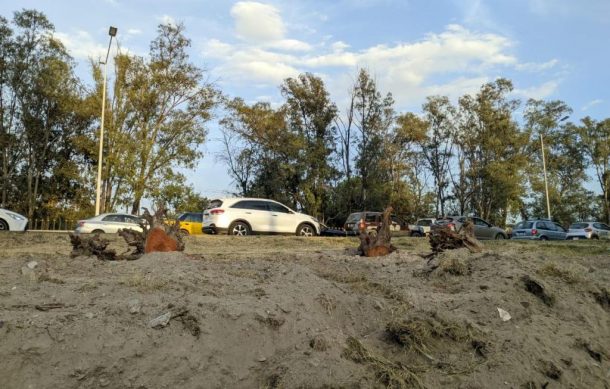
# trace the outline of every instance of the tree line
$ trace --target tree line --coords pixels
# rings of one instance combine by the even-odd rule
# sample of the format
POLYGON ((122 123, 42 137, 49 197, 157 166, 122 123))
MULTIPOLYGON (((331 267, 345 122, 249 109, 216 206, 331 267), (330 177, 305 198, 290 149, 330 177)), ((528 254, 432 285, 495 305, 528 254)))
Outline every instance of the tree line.
MULTIPOLYGON (((191 42, 184 34, 184 25, 160 25, 146 57, 120 52, 114 59, 115 76, 107 98, 102 193, 102 211, 125 209, 137 214, 143 198, 163 201, 178 210, 200 210, 207 200, 193 189, 179 169, 193 168, 202 156, 201 150, 216 111, 220 111, 223 150, 219 154, 235 184, 235 195, 271 198, 315 216, 329 224, 339 224, 351 211, 380 210, 390 203, 405 219, 448 214, 474 214, 502 226, 512 217, 522 218, 546 216, 541 140, 544 145, 552 217, 562 223, 594 218, 610 222, 610 119, 585 118, 576 123, 568 119, 573 110, 563 101, 527 100, 514 98, 512 81, 502 78, 483 85, 477 92, 452 101, 446 96, 428 96, 419 112, 397 112, 391 92, 382 91, 369 71, 360 68, 350 89, 347 105, 340 107, 333 101, 321 77, 308 73, 287 79, 279 86, 283 103, 278 107, 266 102, 249 103, 240 98, 226 96, 207 80, 207 73, 191 62, 188 52, 191 42), (599 188, 600 195, 585 188, 587 183, 599 188)), ((74 61, 60 42, 53 37, 53 25, 37 10, 16 11, 11 22, 0 16, 0 204, 33 217, 78 217, 93 214, 103 76, 99 62, 91 62, 93 85, 87 85, 74 74, 74 61)))
POLYGON ((529 100, 524 102, 514 98, 511 80, 499 79, 483 85, 476 93, 462 96, 454 103, 446 96, 429 96, 423 104, 421 114, 396 112, 392 95, 381 91, 368 70, 360 69, 351 88, 349 102, 342 112, 331 99, 322 79, 310 73, 286 79, 280 87, 285 102, 277 109, 266 103, 246 104, 240 97, 225 102, 227 113, 222 121, 225 152, 222 157, 235 181, 239 195, 273 198, 317 216, 330 223, 340 223, 351 211, 383 209, 388 203, 393 205, 397 213, 410 220, 423 216, 455 214, 475 214, 496 224, 505 225, 510 215, 519 218, 546 217, 541 138, 544 143, 552 217, 565 224, 578 220, 595 218, 609 221, 610 147, 610 119, 599 121, 586 117, 577 124, 566 121, 573 110, 562 101, 529 100), (601 189, 601 196, 584 187, 593 171, 593 179, 601 189))

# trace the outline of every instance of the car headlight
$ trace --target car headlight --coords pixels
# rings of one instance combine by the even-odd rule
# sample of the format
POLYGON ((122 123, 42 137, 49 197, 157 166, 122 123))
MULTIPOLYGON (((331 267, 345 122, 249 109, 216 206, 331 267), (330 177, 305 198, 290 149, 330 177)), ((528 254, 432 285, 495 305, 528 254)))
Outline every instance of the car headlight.
POLYGON ((25 221, 26 219, 26 218, 16 213, 15 213, 8 211, 6 212, 8 216, 17 221, 25 221))

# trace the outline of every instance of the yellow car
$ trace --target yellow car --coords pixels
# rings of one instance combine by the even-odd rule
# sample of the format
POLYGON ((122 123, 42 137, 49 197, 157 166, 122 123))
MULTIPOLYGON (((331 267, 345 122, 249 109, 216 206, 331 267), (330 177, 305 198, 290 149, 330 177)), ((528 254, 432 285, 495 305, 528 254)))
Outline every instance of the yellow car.
POLYGON ((180 224, 180 232, 186 235, 195 235, 202 234, 202 220, 203 214, 194 212, 187 212, 180 215, 177 219, 180 224))

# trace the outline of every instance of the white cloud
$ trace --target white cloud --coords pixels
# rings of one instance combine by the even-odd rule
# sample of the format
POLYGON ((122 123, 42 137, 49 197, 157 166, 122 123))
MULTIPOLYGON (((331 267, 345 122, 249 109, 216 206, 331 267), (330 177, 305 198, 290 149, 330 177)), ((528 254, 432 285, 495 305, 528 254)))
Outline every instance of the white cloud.
MULTIPOLYGON (((439 33, 429 33, 418 41, 380 44, 359 50, 352 49, 349 44, 342 41, 326 42, 315 46, 301 41, 284 38, 279 39, 280 34, 266 34, 270 39, 265 41, 228 43, 218 40, 211 40, 206 43, 203 54, 219 64, 213 69, 224 82, 246 83, 251 80, 258 85, 277 86, 287 77, 295 76, 305 71, 314 72, 325 78, 332 92, 346 93, 353 81, 336 73, 354 73, 360 66, 368 69, 374 74, 382 90, 391 91, 399 103, 405 105, 421 102, 426 95, 439 94, 455 97, 478 90, 482 84, 496 78, 496 74, 509 70, 534 72, 552 69, 559 62, 554 59, 541 63, 521 63, 511 51, 515 43, 503 35, 472 31, 460 25, 452 24, 439 33)), ((539 98, 552 94, 559 85, 559 81, 550 81, 544 84, 518 91, 520 95, 539 98)))
POLYGON ((177 24, 177 22, 175 18, 169 15, 165 14, 157 18, 157 20, 162 24, 167 25, 171 25, 176 26, 177 24))
POLYGON ((541 63, 536 63, 532 62, 524 63, 517 64, 515 68, 519 71, 535 72, 539 72, 551 69, 560 62, 556 59, 552 59, 548 61, 541 63))
POLYGON ((249 42, 254 42, 258 43, 281 40, 284 36, 285 30, 284 24, 280 16, 278 9, 270 5, 251 1, 242 1, 237 3, 232 7, 230 12, 235 21, 235 30, 239 38, 249 42))
POLYGON ((602 103, 603 103, 603 100, 601 99, 595 99, 585 104, 581 109, 582 111, 586 111, 593 107, 602 103))
POLYGON ((516 95, 534 99, 542 99, 546 98, 555 93, 559 86, 560 81, 556 80, 552 80, 536 86, 521 89, 516 87, 513 92, 516 95))
POLYGON ((142 34, 142 30, 135 28, 131 28, 127 30, 127 34, 130 35, 138 35, 142 34))
POLYGON ((265 45, 267 47, 280 50, 287 51, 299 51, 303 52, 312 50, 312 46, 305 42, 299 40, 291 39, 281 39, 283 40, 273 41, 265 45))
POLYGON ((66 48, 71 56, 80 59, 87 59, 91 58, 96 59, 103 59, 106 55, 108 46, 99 41, 95 40, 87 31, 79 30, 72 33, 66 33, 58 32, 54 33, 54 37, 60 40, 66 48))

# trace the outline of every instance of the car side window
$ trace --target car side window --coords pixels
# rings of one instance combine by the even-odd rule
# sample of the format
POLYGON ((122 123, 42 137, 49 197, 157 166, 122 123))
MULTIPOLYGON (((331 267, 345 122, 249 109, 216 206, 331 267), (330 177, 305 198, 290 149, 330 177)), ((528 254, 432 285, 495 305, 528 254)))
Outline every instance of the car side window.
POLYGON ((365 221, 368 223, 373 223, 377 221, 377 214, 371 213, 367 213, 366 216, 365 221))
POLYGON ((610 231, 610 226, 606 225, 607 224, 600 223, 600 225, 603 227, 601 228, 607 231, 610 231))
POLYGON ((130 216, 125 217, 125 219, 126 222, 139 225, 141 221, 139 218, 130 216))
POLYGON ((249 209, 260 211, 269 211, 268 203, 263 201, 252 201, 250 205, 249 209))
POLYGON ((475 225, 481 226, 484 227, 489 227, 489 224, 481 219, 477 218, 472 218, 473 221, 475 225))
POLYGON ((271 202, 268 203, 269 208, 272 212, 289 213, 290 213, 289 209, 280 204, 271 202))
POLYGON ((103 221, 112 222, 124 222, 124 216, 122 215, 109 215, 105 217, 104 216, 103 221))
POLYGON ((188 214, 185 213, 185 214, 180 215, 178 218, 179 221, 186 221, 188 217, 188 214))
POLYGON ((249 206, 250 201, 239 201, 231 206, 231 208, 240 209, 250 209, 249 206))
POLYGON ((565 228, 562 226, 556 223, 554 223, 554 227, 555 227, 557 231, 563 232, 567 232, 565 228))
POLYGON ((536 224, 536 228, 542 230, 548 230, 548 227, 545 222, 537 222, 536 224))
POLYGON ((202 213, 194 213, 192 214, 191 215, 191 221, 197 223, 202 223, 203 215, 202 213))

